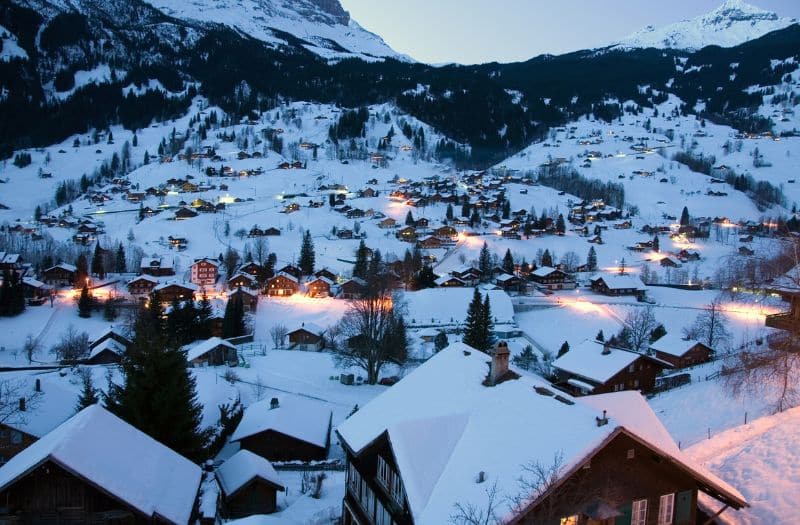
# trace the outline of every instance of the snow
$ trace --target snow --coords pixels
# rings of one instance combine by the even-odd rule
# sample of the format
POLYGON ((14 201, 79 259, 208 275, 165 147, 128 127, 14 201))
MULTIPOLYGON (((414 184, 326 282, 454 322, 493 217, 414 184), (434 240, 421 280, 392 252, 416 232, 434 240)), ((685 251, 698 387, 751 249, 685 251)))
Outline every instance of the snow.
POLYGON ((722 5, 710 12, 690 20, 684 20, 661 27, 648 26, 613 45, 626 49, 654 47, 687 50, 697 50, 710 45, 725 47, 733 47, 796 23, 796 19, 779 17, 776 13, 760 9, 740 0, 726 0, 722 5))
POLYGON ((18 412, 2 423, 36 438, 43 437, 74 414, 78 398, 77 394, 57 381, 51 380, 44 376, 40 376, 17 374, 10 384, 17 388, 20 397, 25 396, 28 400, 25 412, 18 412), (35 394, 35 384, 38 379, 41 391, 35 394), (33 399, 28 397, 33 395, 33 399))
MULTIPOLYGON (((778 414, 766 416, 716 435, 687 449, 686 455, 718 475, 723 476, 740 489, 752 506, 737 513, 726 512, 722 514, 720 522, 730 525, 755 525, 765 523, 785 523, 795 515, 797 496, 800 492, 800 456, 796 453, 800 448, 800 406, 778 414)), ((706 497, 700 497, 700 503, 716 512, 720 506, 706 497)))
POLYGON ((628 289, 634 289, 642 291, 646 289, 645 285, 638 276, 627 274, 622 275, 618 274, 607 274, 594 276, 592 280, 602 279, 609 289, 613 290, 628 289))
POLYGON ((258 478, 278 486, 283 489, 282 480, 269 461, 247 450, 240 450, 221 465, 216 471, 217 478, 224 493, 229 497, 238 491, 253 479, 258 478))
POLYGON ((2 50, 0 50, 0 61, 5 62, 15 59, 22 59, 24 60, 28 58, 27 52, 23 48, 19 46, 17 37, 0 24, 0 41, 2 41, 2 50))
MULTIPOLYGON (((410 292, 405 292, 402 296, 402 300, 405 304, 407 322, 410 327, 417 326, 423 327, 430 326, 455 326, 464 322, 469 304, 473 298, 474 288, 433 288, 410 292)), ((496 325, 514 324, 514 311, 511 299, 506 292, 499 290, 494 290, 483 293, 482 298, 488 294, 493 318, 496 325)))
POLYGON ((148 516, 158 516, 177 524, 187 523, 192 513, 201 477, 201 468, 116 417, 97 404, 85 409, 9 460, 0 470, 0 489, 5 489, 31 469, 51 459, 69 471, 99 487, 148 516))
POLYGON ((503 502, 497 509, 501 517, 509 512, 507 497, 516 493, 523 465, 533 462, 549 465, 557 451, 562 451, 565 459, 564 472, 581 464, 608 439, 623 429, 643 440, 675 462, 735 497, 740 497, 736 491, 714 476, 687 462, 641 396, 633 391, 591 399, 563 397, 575 404, 566 404, 554 398, 536 393, 532 387, 545 383, 530 376, 504 382, 493 388, 482 386, 490 357, 459 342, 444 349, 373 401, 362 408, 337 428, 338 433, 357 454, 385 432, 392 445, 415 524, 446 523, 456 503, 481 501, 485 497, 484 488, 495 484, 503 502), (610 423, 599 427, 595 419, 606 409, 610 423), (486 473, 486 484, 474 482, 481 471, 486 473), (412 435, 422 435, 426 440, 410 439, 412 435), (541 421, 558 422, 552 425, 542 425, 541 421), (505 429, 499 442, 498 428, 505 429), (458 395, 440 395, 444 391, 458 395))
POLYGON ((235 350, 235 346, 229 342, 218 337, 213 337, 206 340, 201 340, 186 346, 182 349, 186 352, 186 359, 190 362, 200 357, 214 348, 221 345, 235 350))
POLYGON ((553 366, 559 369, 602 384, 627 367, 641 356, 635 353, 609 347, 609 353, 604 355, 604 344, 593 340, 585 340, 554 361, 553 366))
POLYGON ((232 436, 230 441, 238 441, 256 434, 270 430, 324 448, 328 442, 329 436, 329 430, 332 413, 330 409, 318 401, 299 397, 280 396, 278 408, 271 408, 271 398, 250 405, 245 411, 243 418, 232 436))

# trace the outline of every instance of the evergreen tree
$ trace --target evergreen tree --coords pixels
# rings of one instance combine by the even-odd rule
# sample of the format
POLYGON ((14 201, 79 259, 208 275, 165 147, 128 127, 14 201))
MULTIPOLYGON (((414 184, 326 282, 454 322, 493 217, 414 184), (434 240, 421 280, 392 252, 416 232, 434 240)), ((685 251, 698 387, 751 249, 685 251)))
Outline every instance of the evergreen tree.
POLYGON ((85 283, 82 289, 78 303, 79 316, 82 318, 88 318, 91 316, 92 304, 92 299, 89 293, 88 287, 85 283))
POLYGON ((660 243, 658 235, 656 234, 653 239, 652 243, 652 247, 653 251, 657 253, 660 252, 660 243))
POLYGON ((469 199, 469 198, 465 193, 462 203, 461 212, 461 217, 466 218, 470 217, 471 211, 469 199))
POLYGON ((454 218, 454 213, 453 209, 452 204, 448 203, 446 211, 446 217, 448 221, 452 221, 454 218))
POLYGON ((590 271, 595 271, 597 268, 597 257, 596 252, 594 247, 592 246, 589 250, 587 257, 587 269, 590 271))
POLYGON ((656 341, 662 337, 667 334, 667 332, 663 324, 660 324, 654 328, 651 333, 649 338, 649 342, 652 343, 656 341))
POLYGON ((465 331, 463 339, 463 343, 480 350, 483 344, 481 330, 482 311, 483 307, 481 295, 479 289, 475 288, 473 293, 473 297, 468 307, 467 316, 465 322, 465 331))
POLYGON ((510 218, 510 202, 507 200, 505 200, 502 209, 502 218, 506 220, 510 218))
POLYGON ((367 280, 370 281, 379 278, 382 273, 382 256, 380 250, 375 249, 369 263, 367 271, 367 280))
POLYGON ((365 279, 367 274, 368 264, 368 253, 369 251, 365 244, 364 240, 362 238, 356 251, 356 258, 352 273, 353 276, 365 279))
POLYGON ((120 243, 117 247, 115 258, 115 273, 124 273, 126 270, 126 257, 123 245, 120 243))
POLYGON ((444 331, 439 331, 434 339, 434 346, 436 351, 438 352, 447 347, 449 343, 447 335, 444 331))
POLYGON ((82 286, 86 284, 89 273, 89 268, 87 259, 85 254, 81 253, 77 258, 75 264, 76 268, 75 277, 75 281, 74 283, 76 287, 82 286))
POLYGON ((211 337, 211 318, 213 314, 213 309, 210 301, 206 293, 203 291, 199 305, 195 322, 196 324, 196 334, 199 339, 207 339, 211 337))
POLYGON ((491 255, 489 251, 488 246, 485 241, 480 251, 478 262, 478 269, 480 273, 483 280, 488 280, 491 276, 492 265, 491 260, 491 255))
POLYGON ((37 205, 35 209, 34 216, 35 221, 38 222, 40 221, 43 214, 42 210, 40 205, 37 205))
POLYGON ((300 251, 299 264, 298 264, 301 271, 304 275, 311 275, 314 273, 315 261, 315 253, 313 241, 309 230, 305 231, 303 238, 300 251))
POLYGON ((480 216, 477 210, 478 209, 473 209, 472 213, 469 220, 469 223, 471 227, 475 227, 480 224, 481 220, 480 216))
POLYGON ((492 348, 494 341, 493 334, 494 323, 491 311, 491 307, 490 303, 489 294, 487 293, 484 299, 481 310, 481 338, 483 342, 483 346, 480 350, 487 351, 492 348))
POLYGON ((405 225, 408 226, 413 226, 415 225, 415 221, 413 217, 412 211, 408 210, 405 220, 405 225))
POLYGON ((102 280, 105 276, 105 270, 103 260, 103 256, 102 249, 98 242, 95 246, 94 253, 91 262, 91 268, 92 274, 96 275, 102 280))
POLYGON ((411 283, 411 288, 414 290, 418 290, 436 287, 436 275, 433 271, 430 265, 425 264, 414 276, 411 283))
POLYGON ((509 249, 507 249, 502 262, 502 267, 505 272, 513 275, 515 271, 515 266, 513 257, 509 249))
POLYGON ((537 356, 535 354, 531 345, 526 345, 522 352, 512 358, 512 363, 516 366, 524 370, 531 370, 534 366, 537 360, 537 356))
POLYGON ((541 264, 542 266, 549 267, 553 267, 553 259, 551 254, 549 251, 549 249, 545 249, 542 255, 541 264))
POLYGON ((567 341, 564 341, 564 342, 561 346, 557 354, 557 358, 559 358, 566 354, 570 349, 569 345, 567 341))
POLYGON ((244 318, 244 309, 241 296, 237 294, 228 300, 225 311, 222 328, 223 332, 223 338, 230 338, 245 335, 246 329, 244 318))
POLYGON ((601 342, 605 342, 605 338, 603 330, 601 328, 597 334, 595 340, 601 342))
POLYGON ((107 321, 114 321, 117 316, 116 308, 115 308, 113 300, 109 298, 104 303, 103 318, 107 321))
POLYGON ((202 407, 197 400, 195 379, 189 371, 185 353, 168 345, 161 328, 160 309, 157 302, 151 301, 151 308, 139 312, 135 324, 135 337, 122 362, 122 370, 125 380, 122 386, 110 383, 104 399, 107 408, 116 415, 171 449, 195 462, 206 460, 206 446, 209 436, 208 430, 201 430, 202 407))
POLYGON ((88 407, 99 403, 98 390, 94 387, 92 377, 91 368, 84 368, 81 370, 82 390, 77 403, 76 412, 88 407))
POLYGON ((681 214, 680 221, 680 225, 682 226, 686 226, 690 224, 690 217, 689 212, 687 207, 684 207, 681 214))
POLYGON ((17 273, 5 268, 3 272, 2 286, 0 288, 0 316, 15 316, 23 312, 25 308, 25 295, 24 288, 17 273))
POLYGON ((564 214, 559 214, 556 221, 556 225, 555 229, 557 234, 562 235, 565 233, 566 229, 565 221, 563 215, 564 214))

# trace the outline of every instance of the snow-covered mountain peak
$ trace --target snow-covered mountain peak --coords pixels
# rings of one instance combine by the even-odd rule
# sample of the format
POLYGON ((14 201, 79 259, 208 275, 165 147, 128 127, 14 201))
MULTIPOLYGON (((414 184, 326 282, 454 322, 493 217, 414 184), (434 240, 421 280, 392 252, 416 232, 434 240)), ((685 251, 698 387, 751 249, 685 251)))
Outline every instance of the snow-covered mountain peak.
POLYGON ((780 17, 777 13, 759 8, 740 0, 725 0, 720 6, 708 13, 695 18, 678 22, 661 27, 650 25, 619 42, 614 46, 627 49, 652 47, 688 50, 696 50, 709 45, 715 45, 723 47, 732 47, 760 37, 772 31, 778 30, 797 23, 796 19, 780 17))
POLYGON ((224 24, 270 44, 281 44, 285 42, 277 31, 287 33, 308 42, 307 49, 327 59, 334 60, 356 57, 371 61, 389 57, 407 61, 411 59, 394 51, 378 36, 364 29, 353 20, 338 0, 145 0, 166 14, 179 18, 224 24))

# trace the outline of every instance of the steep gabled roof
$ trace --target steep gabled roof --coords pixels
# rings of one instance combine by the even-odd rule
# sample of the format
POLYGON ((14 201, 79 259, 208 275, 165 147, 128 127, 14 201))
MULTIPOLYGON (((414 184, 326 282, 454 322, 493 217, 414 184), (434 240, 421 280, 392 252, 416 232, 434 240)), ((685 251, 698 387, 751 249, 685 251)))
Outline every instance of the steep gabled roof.
POLYGON ((228 497, 232 496, 254 479, 259 479, 273 486, 280 491, 284 492, 285 488, 280 477, 270 462, 264 458, 247 450, 242 449, 227 460, 216 470, 216 477, 224 493, 228 497))
POLYGON ((591 380, 601 385, 636 361, 642 355, 630 351, 609 347, 608 353, 604 354, 604 343, 587 339, 571 348, 568 352, 554 361, 552 366, 558 369, 591 380))
POLYGON ((191 361, 200 357, 219 346, 223 346, 235 351, 236 347, 230 342, 218 337, 212 337, 206 340, 200 341, 184 346, 183 349, 186 353, 186 357, 187 361, 191 361))
POLYGON ((678 335, 669 333, 663 336, 654 342, 650 344, 650 349, 680 358, 695 346, 703 343, 690 339, 685 339, 678 335))
POLYGON ((231 441, 237 441, 270 430, 274 431, 317 446, 323 448, 327 445, 332 411, 323 402, 295 397, 282 396, 278 408, 272 408, 270 399, 254 403, 247 408, 242 419, 231 438, 231 441))

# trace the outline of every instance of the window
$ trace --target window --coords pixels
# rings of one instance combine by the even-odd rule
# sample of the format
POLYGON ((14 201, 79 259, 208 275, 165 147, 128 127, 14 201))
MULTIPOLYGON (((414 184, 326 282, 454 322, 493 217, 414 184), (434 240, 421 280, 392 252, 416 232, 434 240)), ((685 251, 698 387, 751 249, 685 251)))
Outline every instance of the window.
POLYGON ((628 368, 628 371, 631 373, 635 372, 635 364, 631 364, 628 368))
POLYGON ((632 516, 631 525, 646 525, 647 515, 647 500, 645 499, 634 501, 632 507, 632 516))
POLYGON ((659 504, 658 525, 670 525, 673 523, 674 507, 675 496, 673 492, 669 494, 663 495, 660 498, 659 504))
POLYGON ((571 515, 573 516, 565 517, 561 518, 560 523, 560 525, 578 525, 578 516, 576 515, 571 515))
POLYGON ((378 465, 377 480, 398 505, 402 506, 404 502, 405 496, 401 478, 381 456, 378 456, 378 465))
POLYGON ((628 449, 627 454, 627 459, 633 459, 635 456, 635 449, 628 449))

